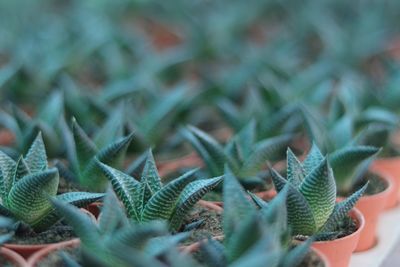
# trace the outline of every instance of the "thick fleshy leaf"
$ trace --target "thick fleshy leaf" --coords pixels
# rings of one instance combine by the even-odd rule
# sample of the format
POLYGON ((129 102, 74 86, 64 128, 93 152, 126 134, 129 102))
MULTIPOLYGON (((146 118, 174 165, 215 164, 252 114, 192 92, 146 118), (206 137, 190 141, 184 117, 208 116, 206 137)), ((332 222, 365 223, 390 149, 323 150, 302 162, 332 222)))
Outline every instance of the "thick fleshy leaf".
POLYGON ((196 169, 186 173, 180 177, 172 181, 157 192, 152 196, 146 204, 143 211, 142 216, 142 221, 159 220, 168 220, 171 216, 173 212, 178 198, 184 188, 191 182, 196 179, 195 172, 198 170, 196 169))
POLYGON ((204 132, 193 126, 189 126, 182 131, 183 136, 187 139, 197 152, 201 156, 208 168, 209 172, 213 175, 221 175, 224 170, 224 165, 227 160, 223 147, 212 137, 204 132))
POLYGON ((96 154, 98 150, 96 146, 87 135, 84 131, 79 125, 74 118, 72 121, 72 130, 74 141, 76 154, 79 166, 79 171, 83 171, 85 167, 89 162, 96 154))
POLYGON ((30 174, 30 170, 25 161, 22 157, 20 157, 17 162, 17 164, 14 176, 13 183, 14 184, 19 181, 19 180, 25 176, 30 174))
POLYGON ((196 203, 206 194, 219 185, 222 180, 222 176, 220 177, 212 178, 208 179, 204 179, 192 182, 193 183, 188 184, 182 192, 179 198, 177 203, 176 208, 173 213, 173 215, 170 221, 170 225, 171 229, 175 231, 179 229, 185 216, 196 203))
POLYGON ((299 187, 306 175, 305 176, 305 171, 303 167, 298 159, 294 154, 291 149, 287 149, 287 180, 296 187, 299 187))
POLYGON ((304 259, 309 252, 313 239, 309 238, 308 240, 297 245, 287 253, 283 259, 281 264, 279 265, 282 267, 290 267, 299 265, 299 263, 303 262, 304 259))
POLYGON ((29 224, 35 224, 42 219, 43 214, 45 214, 51 209, 51 205, 48 200, 48 196, 55 196, 57 192, 59 181, 58 171, 55 167, 44 171, 26 176, 17 182, 12 188, 9 194, 8 209, 19 219, 29 224))
POLYGON ((107 246, 112 247, 119 243, 139 250, 143 250, 148 242, 153 238, 168 234, 168 229, 165 224, 160 222, 155 221, 146 224, 136 225, 132 227, 127 227, 115 233, 113 237, 107 245, 107 246))
POLYGON ((115 109, 113 110, 102 127, 98 130, 94 138, 94 142, 97 147, 103 147, 111 143, 115 140, 121 138, 123 134, 124 118, 125 118, 124 113, 124 105, 120 105, 115 109))
POLYGON ((47 161, 47 157, 45 148, 41 133, 39 131, 39 133, 34 141, 31 146, 25 158, 26 163, 31 173, 36 173, 44 170, 48 168, 47 161))
POLYGON ((103 202, 103 206, 101 210, 99 221, 99 229, 102 235, 111 235, 115 232, 122 227, 125 227, 129 225, 129 222, 124 210, 122 208, 120 202, 117 197, 113 191, 111 187, 107 191, 107 192, 103 202))
POLYGON ((139 195, 139 189, 140 185, 138 181, 137 181, 132 177, 122 172, 104 164, 98 161, 98 164, 100 169, 111 183, 112 186, 119 199, 122 201, 127 211, 129 217, 132 217, 139 222, 140 218, 140 213, 138 213, 135 207, 135 195, 139 195))
POLYGON ((256 210, 254 205, 248 198, 243 188, 239 183, 237 179, 232 173, 230 169, 226 166, 225 171, 223 189, 224 214, 223 219, 223 226, 225 238, 225 241, 229 243, 230 238, 238 228, 238 224, 245 218, 254 214, 256 210))
POLYGON ((4 152, 0 151, 0 181, 1 197, 4 204, 4 201, 8 198, 8 194, 13 184, 15 169, 16 171, 16 162, 7 155, 4 152))
POLYGON ((227 257, 229 262, 233 262, 240 258, 243 255, 259 240, 263 233, 263 231, 260 219, 255 214, 251 214, 250 216, 244 217, 237 223, 237 227, 232 235, 225 242, 227 257))
POLYGON ((262 166, 266 164, 267 160, 271 161, 284 158, 284 154, 286 149, 294 137, 291 135, 283 135, 276 137, 266 139, 255 144, 253 151, 250 156, 246 158, 241 171, 241 176, 251 176, 257 174, 260 170, 262 166))
POLYGON ((332 212, 334 208, 336 199, 336 190, 335 179, 332 170, 329 166, 327 159, 324 159, 311 173, 306 176, 299 189, 307 201, 309 206, 311 209, 313 214, 317 229, 323 226, 328 219, 332 212))
POLYGON ((146 203, 148 199, 149 199, 157 192, 162 188, 161 179, 158 173, 158 172, 153 155, 151 150, 149 150, 147 156, 146 162, 142 173, 140 182, 146 184, 146 188, 145 199, 146 203))
POLYGON ((350 146, 333 152, 329 157, 329 161, 335 174, 335 178, 340 188, 344 187, 344 189, 349 185, 351 185, 354 181, 356 172, 363 162, 370 158, 379 152, 379 148, 367 146, 350 146))
POLYGON ((345 200, 336 204, 334 209, 329 218, 319 232, 322 233, 334 231, 335 229, 342 220, 347 216, 349 211, 353 208, 359 199, 364 193, 367 187, 368 187, 368 183, 367 183, 360 189, 354 193, 349 197, 345 200))
POLYGON ((105 194, 101 193, 80 192, 70 192, 62 194, 56 196, 56 200, 57 199, 80 208, 86 207, 88 205, 103 198, 105 194))
POLYGON ((276 175, 272 178, 277 191, 279 192, 283 190, 286 185, 288 191, 287 192, 287 210, 288 222, 292 229, 294 235, 298 234, 305 235, 312 235, 317 229, 316 224, 312 210, 305 197, 291 184, 281 176, 276 175))
POLYGON ((204 258, 204 260, 207 266, 219 267, 223 267, 227 266, 227 261, 225 253, 225 247, 218 241, 211 238, 210 237, 207 241, 201 244, 200 250, 204 258))
POLYGON ((133 137, 132 134, 112 144, 100 150, 96 156, 90 160, 90 162, 86 165, 85 169, 82 174, 80 180, 82 185, 86 186, 94 191, 100 191, 104 192, 107 187, 107 181, 100 170, 97 161, 99 161, 110 166, 114 168, 118 168, 122 167, 123 159, 125 155, 127 149, 133 137))
POLYGON ((305 175, 307 175, 316 167, 317 167, 324 158, 324 157, 321 152, 317 145, 314 143, 313 143, 310 150, 307 155, 306 159, 302 162, 303 169, 305 170, 305 175))

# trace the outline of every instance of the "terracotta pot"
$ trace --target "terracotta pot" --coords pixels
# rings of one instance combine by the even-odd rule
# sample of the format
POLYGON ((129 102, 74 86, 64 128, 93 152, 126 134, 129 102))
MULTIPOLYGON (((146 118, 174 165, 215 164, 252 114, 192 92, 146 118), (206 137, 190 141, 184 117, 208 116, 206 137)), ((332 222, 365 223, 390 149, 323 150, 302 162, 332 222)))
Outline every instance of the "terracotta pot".
POLYGON ((102 202, 95 202, 90 204, 85 208, 85 209, 91 213, 97 220, 99 216, 101 211, 101 208, 103 204, 102 202))
POLYGON ((160 176, 164 176, 168 174, 179 170, 180 169, 184 168, 197 167, 202 167, 204 164, 202 160, 196 153, 193 152, 180 158, 169 160, 164 161, 160 161, 157 165, 160 176))
POLYGON ((7 146, 8 146, 12 145, 15 139, 15 138, 14 134, 10 131, 5 129, 1 129, 0 132, 0 145, 7 146))
POLYGON ((360 198, 355 207, 362 213, 365 219, 365 226, 361 233, 359 242, 356 249, 356 252, 364 251, 369 249, 373 247, 377 242, 377 225, 379 218, 380 214, 385 210, 386 202, 388 198, 393 191, 393 184, 391 179, 386 175, 382 175, 378 176, 383 179, 388 183, 388 187, 383 191, 377 194, 373 195, 364 196, 360 198))
POLYGON ((355 250, 357 246, 361 232, 363 229, 365 224, 365 220, 361 212, 356 209, 352 209, 349 214, 357 223, 357 230, 353 233, 347 236, 330 241, 319 241, 313 243, 312 247, 322 253, 327 258, 330 267, 348 267, 350 261, 351 255, 355 250))
POLYGON ((386 177, 392 181, 393 190, 389 195, 386 204, 385 208, 390 209, 396 207, 399 202, 400 180, 400 157, 396 157, 392 158, 384 158, 375 160, 370 168, 374 172, 386 177))
POLYGON ((52 253, 56 252, 56 251, 68 248, 75 248, 79 246, 80 245, 80 241, 79 239, 75 239, 73 240, 72 240, 61 243, 54 244, 47 247, 35 253, 29 258, 26 266, 29 267, 37 267, 39 263, 49 255, 52 253))
POLYGON ((11 250, 4 247, 2 247, 1 249, 0 247, 0 252, 1 256, 8 260, 9 262, 14 264, 17 267, 23 267, 27 266, 27 263, 24 258, 15 252, 11 250))
MULTIPOLYGON (((71 240, 54 243, 44 244, 37 244, 33 245, 27 244, 4 244, 4 248, 5 247, 12 250, 20 255, 26 259, 28 259, 30 256, 39 251, 45 249, 50 246, 57 245, 62 245, 67 244, 72 241, 77 239, 76 238, 71 240)), ((95 221, 96 221, 96 219, 93 214, 92 214, 88 211, 84 209, 80 209, 84 212, 95 221)))
POLYGON ((269 201, 273 199, 277 194, 276 190, 273 188, 269 189, 270 190, 255 193, 257 196, 264 200, 269 201))

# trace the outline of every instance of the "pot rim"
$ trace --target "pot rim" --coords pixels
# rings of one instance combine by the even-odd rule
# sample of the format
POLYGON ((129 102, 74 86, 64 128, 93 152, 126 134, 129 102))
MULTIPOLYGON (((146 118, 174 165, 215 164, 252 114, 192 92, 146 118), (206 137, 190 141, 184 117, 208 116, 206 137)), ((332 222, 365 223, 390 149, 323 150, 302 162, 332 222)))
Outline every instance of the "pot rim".
POLYGON ((351 239, 355 237, 360 234, 362 233, 360 232, 364 229, 365 223, 365 219, 361 212, 356 208, 354 207, 349 211, 350 217, 351 217, 357 221, 358 227, 356 231, 349 235, 339 238, 333 240, 325 241, 317 241, 313 243, 318 244, 336 243, 341 242, 345 240, 351 239))
POLYGON ((383 180, 387 183, 387 187, 382 191, 372 195, 364 195, 359 199, 369 200, 374 201, 379 198, 384 198, 390 195, 394 189, 394 183, 389 174, 379 172, 374 170, 370 170, 370 172, 376 175, 377 175, 378 178, 383 180))
POLYGON ((0 254, 4 256, 7 260, 15 264, 18 264, 15 266, 20 267, 25 267, 27 264, 26 260, 20 255, 14 251, 10 249, 5 247, 1 247, 0 250, 0 254))
POLYGON ((48 255, 54 251, 60 250, 64 248, 73 247, 71 248, 77 247, 80 245, 80 241, 78 238, 60 243, 55 243, 44 248, 38 251, 28 258, 27 262, 27 266, 30 267, 34 267, 36 263, 40 262, 44 257, 48 255))

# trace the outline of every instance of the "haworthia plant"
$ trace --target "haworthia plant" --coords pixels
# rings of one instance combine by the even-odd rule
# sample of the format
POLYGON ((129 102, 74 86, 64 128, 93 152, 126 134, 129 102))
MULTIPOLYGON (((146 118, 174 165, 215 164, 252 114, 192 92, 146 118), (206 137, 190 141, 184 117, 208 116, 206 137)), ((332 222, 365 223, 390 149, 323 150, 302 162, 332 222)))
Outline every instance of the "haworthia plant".
MULTIPOLYGON (((58 200, 54 199, 53 204, 56 209, 65 219, 79 237, 81 241, 81 249, 82 255, 80 262, 85 266, 116 266, 120 267, 127 266, 152 266, 161 267, 166 265, 171 266, 196 266, 194 261, 189 257, 178 253, 177 246, 189 236, 188 233, 181 233, 173 236, 168 233, 168 228, 165 223, 157 221, 148 222, 144 224, 138 224, 128 219, 121 206, 119 201, 112 190, 109 190, 105 198, 100 219, 98 224, 89 219, 81 212, 77 209, 58 200), (174 256, 174 259, 169 257, 174 256)), ((67 261, 72 262, 70 257, 67 261)))
POLYGON ((273 182, 277 191, 280 192, 284 187, 288 187, 287 205, 288 221, 294 235, 303 235, 308 236, 315 235, 324 236, 328 233, 335 234, 338 226, 347 215, 367 188, 367 184, 342 202, 336 203, 336 185, 333 171, 326 157, 324 157, 317 146, 314 144, 303 162, 300 162, 290 149, 287 150, 287 179, 283 178, 277 171, 271 169, 273 182))
POLYGON ((82 192, 74 192, 56 195, 59 183, 59 175, 56 168, 48 168, 47 157, 45 148, 41 134, 39 133, 25 156, 19 158, 17 162, 12 159, 4 153, 0 151, 0 195, 1 201, 0 210, 0 214, 10 217, 23 222, 31 226, 35 231, 42 231, 47 229, 60 219, 56 214, 49 200, 49 197, 55 197, 60 200, 75 205, 79 207, 83 207, 101 198, 104 194, 98 194, 82 192))
POLYGON ((224 165, 227 164, 234 174, 240 179, 242 183, 253 184, 264 184, 263 180, 258 175, 267 160, 278 160, 284 157, 284 151, 292 140, 293 136, 289 134, 271 138, 256 142, 256 123, 252 121, 230 140, 224 147, 211 136, 197 128, 192 126, 183 129, 182 133, 202 158, 206 164, 208 172, 214 176, 223 174, 224 170, 224 165))
POLYGON ((133 137, 133 134, 113 142, 104 147, 100 148, 92 141, 74 119, 72 122, 72 134, 66 132, 65 137, 65 141, 67 144, 67 154, 70 166, 69 165, 70 172, 60 161, 56 164, 62 174, 73 179, 83 187, 91 191, 100 192, 104 192, 108 184, 108 180, 101 172, 96 162, 100 161, 119 169, 122 165, 126 151, 133 137))
POLYGON ((131 219, 137 222, 141 222, 157 220, 168 220, 171 230, 175 231, 179 230, 185 215, 204 195, 216 187, 221 181, 223 177, 196 180, 195 169, 186 173, 165 185, 162 184, 151 150, 149 150, 140 178, 130 176, 120 171, 98 161, 98 165, 103 173, 110 181, 117 195, 124 205, 128 215, 131 219))
MULTIPOLYGON (((225 174, 223 189, 224 201, 223 223, 224 237, 223 245, 218 241, 211 239, 202 245, 202 252, 204 253, 205 265, 209 267, 228 266, 244 267, 246 266, 273 267, 277 266, 286 267, 294 267, 300 264, 308 252, 312 239, 291 249, 291 236, 287 225, 286 206, 287 188, 281 191, 272 201, 267 204, 262 204, 264 208, 259 212, 254 202, 250 199, 228 167, 225 174)), ((253 195, 252 196, 257 203, 261 203, 262 200, 253 195)))
POLYGON ((368 168, 375 155, 381 150, 375 147, 369 146, 356 146, 346 146, 342 148, 335 151, 328 156, 329 162, 332 168, 335 175, 335 178, 339 193, 346 195, 354 189, 355 185, 359 183, 362 179, 366 178, 365 176, 368 170, 368 168))
POLYGON ((48 146, 47 150, 50 155, 59 155, 63 151, 64 147, 60 145, 60 136, 58 130, 57 124, 63 113, 63 97, 61 93, 55 90, 42 104, 37 113, 34 117, 31 117, 22 110, 16 106, 11 106, 10 111, 9 112, 3 111, 0 112, 0 125, 10 130, 15 136, 15 138, 17 154, 24 153, 28 150, 30 145, 35 138, 39 131, 41 131, 44 139, 48 146))

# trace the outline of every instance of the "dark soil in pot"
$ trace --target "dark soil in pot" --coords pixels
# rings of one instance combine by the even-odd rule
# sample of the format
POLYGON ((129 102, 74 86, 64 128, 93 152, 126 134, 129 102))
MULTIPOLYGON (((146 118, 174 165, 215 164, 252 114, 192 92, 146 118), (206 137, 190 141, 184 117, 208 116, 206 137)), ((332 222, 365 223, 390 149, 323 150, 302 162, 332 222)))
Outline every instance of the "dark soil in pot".
POLYGON ((72 228, 63 224, 59 222, 46 231, 39 233, 34 232, 28 227, 21 226, 16 232, 14 236, 7 242, 11 244, 28 245, 37 245, 55 243, 66 241, 70 240, 76 237, 73 232, 72 228))
POLYGON ((312 252, 309 252, 302 262, 300 264, 298 267, 325 267, 325 264, 321 259, 315 252, 311 251, 312 252))
MULTIPOLYGON (((351 216, 346 216, 338 225, 334 231, 332 231, 338 234, 336 235, 330 236, 329 238, 322 240, 316 240, 319 241, 330 241, 344 237, 350 235, 355 232, 357 231, 357 222, 350 217, 351 216)), ((298 240, 305 241, 308 237, 299 235, 295 237, 298 240)))
POLYGON ((187 216, 184 221, 184 225, 182 230, 191 230, 193 231, 191 235, 184 243, 184 245, 189 245, 199 241, 201 241, 210 237, 220 236, 223 235, 222 222, 222 214, 216 211, 210 210, 206 208, 196 205, 192 211, 187 216))
POLYGON ((358 190, 368 182, 369 182, 369 184, 364 194, 364 196, 368 196, 377 194, 384 191, 389 186, 387 182, 382 178, 378 175, 374 173, 368 172, 365 176, 356 183, 354 185, 351 191, 349 192, 339 192, 340 196, 347 197, 358 190))
POLYGON ((74 260, 78 263, 81 263, 81 258, 80 249, 81 248, 78 247, 74 248, 63 248, 65 249, 55 251, 46 256, 45 258, 41 259, 35 267, 49 267, 64 266, 63 263, 63 259, 62 254, 64 253, 68 255, 68 257, 74 260))

